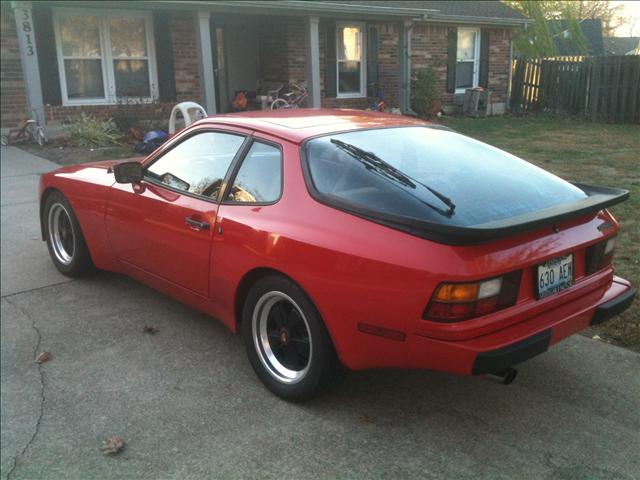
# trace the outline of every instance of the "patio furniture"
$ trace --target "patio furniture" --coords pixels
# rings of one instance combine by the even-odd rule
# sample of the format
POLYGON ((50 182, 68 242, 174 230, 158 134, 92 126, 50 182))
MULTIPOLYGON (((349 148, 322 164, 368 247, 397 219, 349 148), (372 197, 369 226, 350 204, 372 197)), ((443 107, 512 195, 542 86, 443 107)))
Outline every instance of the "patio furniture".
POLYGON ((491 103, 491 97, 492 93, 491 90, 485 89, 481 87, 477 87, 475 88, 470 88, 466 89, 463 101, 463 113, 467 115, 476 117, 483 116, 488 116, 491 103))
POLYGON ((184 120, 184 128, 188 127, 196 121, 206 117, 207 114, 204 108, 200 105, 194 102, 181 102, 175 106, 172 110, 169 123, 169 134, 174 134, 176 131, 176 121, 180 112, 184 120))

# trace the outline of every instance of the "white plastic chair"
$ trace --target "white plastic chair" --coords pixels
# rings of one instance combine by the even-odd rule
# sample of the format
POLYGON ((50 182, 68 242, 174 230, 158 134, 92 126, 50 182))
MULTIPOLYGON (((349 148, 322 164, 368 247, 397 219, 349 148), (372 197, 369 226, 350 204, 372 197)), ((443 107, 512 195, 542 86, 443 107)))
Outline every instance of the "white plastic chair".
POLYGON ((194 102, 181 102, 175 106, 172 110, 169 123, 169 134, 174 134, 176 131, 176 122, 178 113, 181 113, 185 124, 184 129, 195 122, 207 116, 205 109, 200 105, 194 102))

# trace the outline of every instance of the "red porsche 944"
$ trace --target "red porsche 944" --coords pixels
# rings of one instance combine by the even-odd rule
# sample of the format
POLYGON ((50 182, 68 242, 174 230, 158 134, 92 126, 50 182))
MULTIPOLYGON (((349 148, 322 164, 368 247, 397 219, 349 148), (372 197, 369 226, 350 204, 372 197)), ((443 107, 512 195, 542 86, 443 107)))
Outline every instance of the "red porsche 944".
POLYGON ((242 334, 251 365, 265 385, 276 394, 291 401, 309 398, 334 382, 343 367, 356 370, 377 367, 420 368, 462 375, 495 375, 507 382, 516 374, 513 366, 547 350, 551 345, 589 326, 607 320, 630 306, 636 291, 627 281, 614 275, 612 262, 619 225, 606 208, 627 198, 628 191, 568 182, 507 153, 447 129, 412 118, 361 111, 300 109, 225 115, 206 118, 179 133, 144 160, 94 163, 67 167, 43 175, 39 189, 42 233, 55 266, 65 275, 78 276, 95 268, 124 273, 213 316, 242 334))

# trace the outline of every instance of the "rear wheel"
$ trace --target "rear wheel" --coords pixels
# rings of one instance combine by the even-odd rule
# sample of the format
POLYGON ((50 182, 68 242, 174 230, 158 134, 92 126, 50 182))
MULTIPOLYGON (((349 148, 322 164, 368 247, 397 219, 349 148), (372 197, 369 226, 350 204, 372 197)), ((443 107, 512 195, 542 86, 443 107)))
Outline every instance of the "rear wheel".
POLYGON ((287 400, 298 401, 309 399, 321 393, 333 384, 339 378, 342 368, 334 350, 330 337, 319 314, 305 293, 293 282, 283 277, 269 276, 258 281, 249 292, 243 310, 242 334, 249 359, 255 371, 264 384, 275 394, 287 400))
POLYGON ((87 273, 93 270, 93 264, 76 216, 68 200, 59 192, 54 192, 45 199, 44 214, 46 240, 50 255, 56 268, 65 275, 72 277, 87 273))

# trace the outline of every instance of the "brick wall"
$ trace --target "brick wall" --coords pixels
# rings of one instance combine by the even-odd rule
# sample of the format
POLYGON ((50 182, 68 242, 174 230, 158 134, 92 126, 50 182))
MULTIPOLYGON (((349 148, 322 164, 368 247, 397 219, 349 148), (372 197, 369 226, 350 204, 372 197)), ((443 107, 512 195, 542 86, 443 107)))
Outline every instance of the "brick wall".
POLYGON ((126 118, 135 119, 135 123, 154 125, 167 127, 168 122, 171 111, 176 102, 153 102, 155 103, 141 104, 103 105, 63 106, 46 106, 45 109, 46 120, 47 124, 51 124, 70 123, 80 117, 82 113, 89 115, 98 119, 106 120, 112 118, 116 119, 121 117, 126 118))
MULTIPOLYGON (((171 16, 170 26, 171 32, 177 101, 194 101, 198 102, 202 97, 199 74, 199 49, 197 33, 197 20, 194 12, 173 12, 171 16)), ((157 60, 161 62, 162 58, 157 60)))
MULTIPOLYGON (((454 94, 446 92, 447 60, 447 44, 448 26, 421 24, 413 27, 412 38, 411 63, 413 71, 429 67, 434 69, 436 76, 436 90, 441 101, 446 105, 453 105, 454 94)), ((510 47, 510 40, 511 30, 503 28, 490 28, 489 33, 489 87, 492 91, 492 104, 507 102, 508 90, 510 47)))
POLYGON ((260 24, 259 34, 260 58, 260 76, 264 81, 273 82, 285 82, 286 48, 286 40, 285 36, 286 26, 272 17, 268 17, 264 22, 260 24))
POLYGON ((440 25, 434 25, 421 24, 413 26, 411 41, 411 67, 412 71, 428 68, 432 68, 435 74, 436 82, 435 88, 439 99, 445 104, 451 104, 453 100, 453 94, 446 93, 447 57, 447 37, 448 27, 440 25))
POLYGON ((289 83, 307 80, 307 68, 306 19, 297 17, 275 17, 269 16, 261 23, 259 33, 260 55, 260 76, 264 81, 289 83))
POLYGON ((494 103, 507 102, 508 98, 508 87, 510 64, 510 41, 511 31, 508 29, 501 29, 498 28, 489 30, 489 36, 490 40, 489 45, 490 52, 489 57, 489 89, 492 90, 492 100, 494 103))
POLYGON ((378 73, 379 87, 385 102, 386 108, 399 107, 400 66, 400 60, 399 41, 400 29, 398 24, 390 23, 383 24, 378 24, 378 55, 379 69, 378 73))
POLYGON ((28 117, 26 95, 22 69, 21 65, 19 47, 13 11, 4 1, 1 8, 0 29, 0 113, 2 129, 18 127, 28 117))

